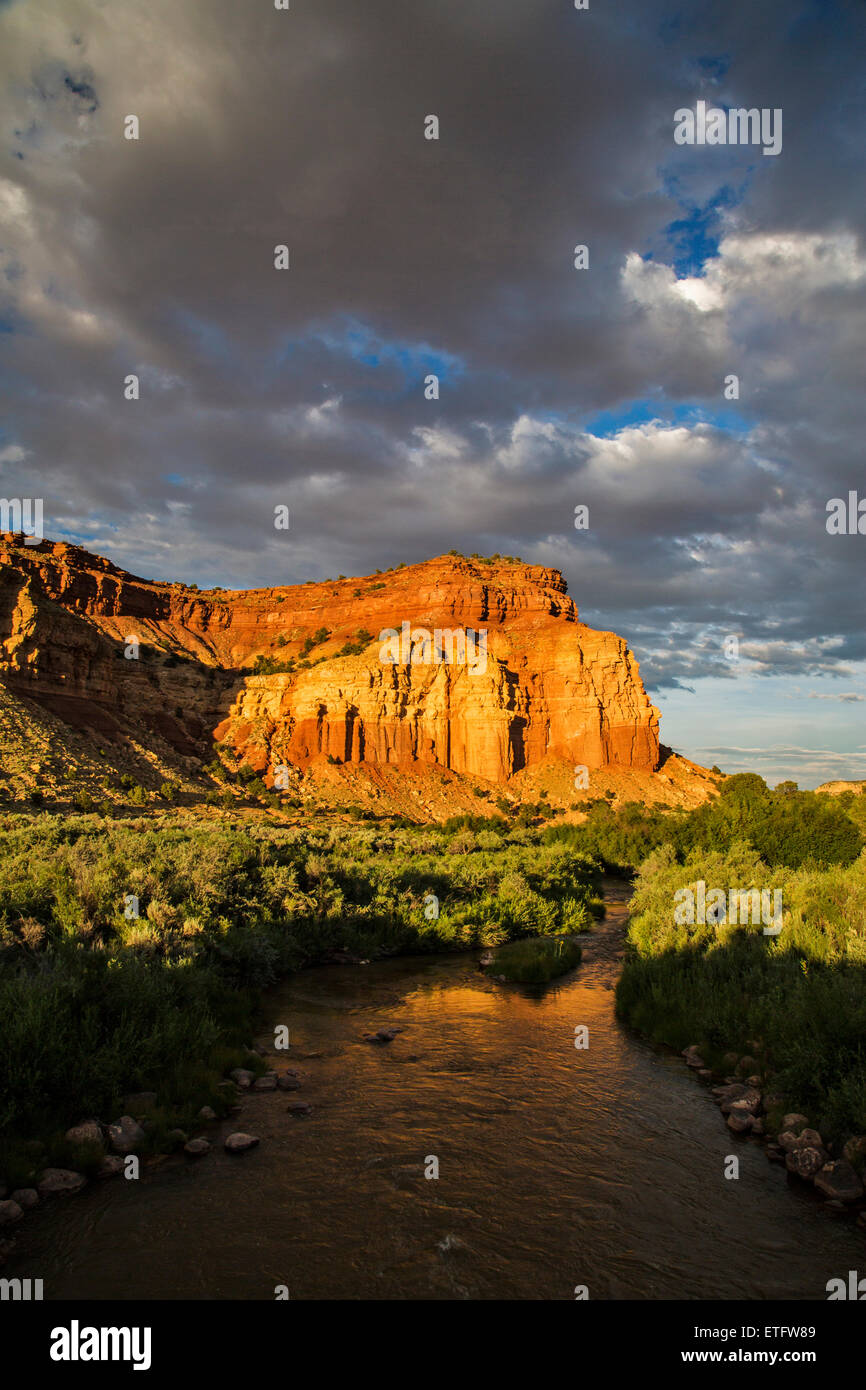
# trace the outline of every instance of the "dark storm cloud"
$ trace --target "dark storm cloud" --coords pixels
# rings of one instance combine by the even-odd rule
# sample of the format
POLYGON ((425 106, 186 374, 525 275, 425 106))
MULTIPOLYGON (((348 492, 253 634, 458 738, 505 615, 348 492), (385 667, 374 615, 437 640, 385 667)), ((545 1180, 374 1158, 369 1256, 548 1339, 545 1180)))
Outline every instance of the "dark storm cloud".
POLYGON ((866 660, 859 588, 864 539, 826 535, 825 503, 862 480, 864 305, 862 6, 771 1, 683 7, 632 2, 578 13, 564 0, 318 1, 286 11, 219 0, 125 6, 85 0, 3 9, 2 175, 5 426, 0 445, 3 494, 44 495, 48 533, 78 539, 142 573, 241 586, 358 572, 451 549, 510 552, 563 567, 586 621, 626 632, 658 686, 730 674, 720 643, 735 632, 756 671, 828 674, 866 660), (674 146, 673 112, 697 101, 784 109, 783 153, 674 146), (594 434, 586 422, 601 412, 625 418, 634 400, 649 402, 660 420, 594 434), (424 401, 422 383, 429 371, 442 377, 441 401, 424 401), (291 533, 273 532, 275 504, 291 507, 291 533), (141 376, 142 400, 122 399, 127 372, 141 376), (573 530, 574 505, 590 506, 590 531, 573 530), (290 246, 291 270, 273 270, 273 247, 290 246), (590 270, 573 270, 575 244, 590 246, 590 270), (440 141, 423 140, 425 115, 441 118, 440 141), (740 376, 740 401, 723 400, 723 379, 740 376), (139 116, 141 139, 121 138, 126 115, 139 116))

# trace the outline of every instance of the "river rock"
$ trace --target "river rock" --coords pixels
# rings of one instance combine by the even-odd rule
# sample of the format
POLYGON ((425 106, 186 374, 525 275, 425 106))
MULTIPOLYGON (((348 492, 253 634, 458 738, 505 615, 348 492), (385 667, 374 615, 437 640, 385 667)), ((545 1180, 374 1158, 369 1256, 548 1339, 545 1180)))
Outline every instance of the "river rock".
POLYGON ((110 1145, 114 1153, 123 1155, 134 1152, 143 1142, 145 1138, 144 1130, 133 1117, 126 1115, 107 1127, 110 1145))
POLYGON ((702 1069, 706 1067, 706 1063, 700 1055, 697 1044, 693 1044, 683 1050, 681 1054, 684 1058, 688 1066, 697 1069, 702 1069))
POLYGON ((167 1137, 176 1147, 184 1145, 188 1140, 188 1135, 182 1130, 177 1128, 168 1131, 167 1137))
POLYGON ((828 1156, 825 1150, 807 1146, 790 1150, 786 1156, 786 1168, 797 1176, 805 1180, 813 1180, 817 1174, 826 1164, 828 1156))
POLYGON ((0 1201, 0 1227, 7 1227, 16 1223, 21 1220, 24 1214, 23 1210, 17 1201, 10 1199, 0 1201))
POLYGON ((279 1077, 277 1081, 278 1087, 285 1091, 294 1091, 301 1088, 301 1081, 293 1074, 287 1072, 279 1077))
POLYGON ((217 1117, 216 1112, 209 1106, 202 1106, 197 1117, 199 1121, 206 1122, 216 1121, 217 1117))
POLYGON ((727 1115, 735 1105, 740 1109, 746 1109, 754 1115, 760 1109, 761 1097, 760 1092, 743 1084, 736 1084, 727 1088, 727 1092, 720 1100, 722 1113, 727 1115))
POLYGON ((761 1137, 765 1134, 765 1128, 763 1120, 761 1117, 754 1117, 751 1133, 756 1136, 761 1137))
POLYGON ((815 1185, 830 1198, 844 1203, 858 1201, 863 1194, 863 1184, 851 1164, 845 1159, 828 1162, 815 1177, 815 1185))
POLYGON ((740 1058, 739 1062, 737 1063, 736 1070, 740 1075, 745 1076, 756 1071, 758 1065, 754 1057, 746 1055, 740 1058))
POLYGON ((65 1136, 67 1141, 74 1144, 103 1144, 103 1136, 101 1127, 97 1121, 86 1121, 67 1130, 65 1136))
POLYGON ((312 1111, 312 1107, 310 1103, 302 1100, 297 1100, 287 1103, 287 1112, 298 1115, 307 1115, 312 1111))
POLYGON ((846 1141, 843 1150, 843 1156, 851 1165, 858 1166, 861 1160, 866 1160, 866 1136, 853 1136, 846 1141))
POLYGON ((397 1035, 405 1030, 401 1027, 390 1026, 378 1029, 375 1033, 367 1035, 365 1040, 369 1042, 384 1044, 391 1042, 397 1035))
POLYGON ((35 1188, 26 1188, 13 1191, 11 1195, 11 1200, 19 1205, 24 1211, 30 1209, 39 1204, 39 1195, 35 1188))
POLYGON ((86 1185, 87 1179, 83 1174, 71 1170, 48 1168, 43 1171, 42 1177, 37 1185, 40 1196, 57 1195, 71 1195, 77 1193, 86 1185))
POLYGON ((277 1077, 274 1075, 265 1075, 256 1079, 253 1085, 252 1089, 257 1092, 271 1091, 277 1088, 277 1077))
POLYGON ((185 1143, 184 1148, 184 1152, 191 1157, 197 1157, 202 1156, 210 1151, 211 1145, 205 1138, 195 1138, 185 1143))
POLYGON ((759 1075, 755 1074, 746 1078, 748 1086, 756 1088, 760 1088, 762 1083, 762 1079, 759 1075))
POLYGON ((810 1147, 823 1148, 823 1143, 820 1134, 816 1131, 808 1128, 797 1134, 786 1129, 778 1135, 778 1142, 781 1147, 789 1152, 799 1148, 810 1147))
POLYGON ((727 1126, 735 1133, 749 1133, 752 1129, 754 1121, 752 1114, 747 1111, 734 1109, 727 1115, 727 1126))
POLYGON ((732 1108, 747 1110, 755 1116, 760 1112, 762 1104, 762 1099, 761 1092, 757 1089, 753 1087, 749 1087, 743 1094, 732 1102, 732 1108))
POLYGON ((808 1118, 804 1115, 795 1112, 786 1114, 783 1118, 781 1127, 783 1131, 799 1134, 808 1124, 808 1118))
POLYGON ((123 1171, 124 1165, 124 1159, 117 1155, 106 1155, 102 1161, 96 1175, 100 1179, 106 1179, 117 1176, 123 1171))
POLYGON ((729 1114, 735 1112, 748 1113, 755 1116, 760 1106, 760 1093, 751 1090, 744 1095, 733 1100, 725 1103, 727 1110, 722 1112, 729 1114))
POLYGON ((239 1068, 233 1070, 230 1074, 231 1079, 242 1089, 250 1089, 255 1079, 254 1073, 244 1069, 239 1068))
POLYGON ((737 1054, 733 1052, 727 1052, 722 1059, 722 1067, 728 1070, 733 1070, 736 1066, 739 1059, 737 1054))
POLYGON ((797 1147, 803 1147, 826 1148, 822 1137, 818 1131, 810 1128, 804 1128, 797 1136, 797 1147))
POLYGON ((227 1152, 232 1153, 243 1153, 257 1146, 260 1142, 259 1137, 252 1136, 241 1132, 237 1132, 227 1137, 224 1142, 224 1147, 227 1152))

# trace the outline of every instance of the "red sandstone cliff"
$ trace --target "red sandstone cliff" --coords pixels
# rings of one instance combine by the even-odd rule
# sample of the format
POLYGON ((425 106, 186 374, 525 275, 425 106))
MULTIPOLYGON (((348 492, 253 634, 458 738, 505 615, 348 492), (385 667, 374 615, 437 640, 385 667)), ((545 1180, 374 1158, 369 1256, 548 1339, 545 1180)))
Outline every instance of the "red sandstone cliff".
POLYGON ((621 637, 582 625, 560 572, 517 562, 487 562, 447 556, 361 579, 244 591, 197 591, 178 584, 144 581, 76 547, 48 541, 29 547, 8 536, 0 542, 0 680, 80 728, 94 727, 106 739, 146 728, 179 752, 205 758, 213 738, 229 744, 270 782, 273 767, 284 763, 304 768, 317 758, 370 765, 431 765, 500 782, 553 757, 588 766, 654 771, 659 765, 658 714, 643 689, 637 663, 621 637), (479 641, 475 662, 439 660, 424 641, 440 631, 444 650, 466 630, 487 635, 479 641), (405 632, 403 651, 384 652, 380 634, 385 628, 405 632), (292 670, 250 675, 257 657, 292 670), (123 658, 130 637, 140 642, 138 661, 123 658))

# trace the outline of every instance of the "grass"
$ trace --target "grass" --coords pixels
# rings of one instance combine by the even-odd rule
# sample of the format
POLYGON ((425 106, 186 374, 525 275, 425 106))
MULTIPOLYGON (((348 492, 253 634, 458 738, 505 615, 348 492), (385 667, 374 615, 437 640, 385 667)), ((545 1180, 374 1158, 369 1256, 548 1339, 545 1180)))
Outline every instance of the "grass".
POLYGON ((543 937, 515 941, 498 947, 488 968, 490 976, 505 978, 507 982, 541 984, 560 976, 575 968, 579 963, 582 955, 580 946, 570 938, 556 937, 543 937))

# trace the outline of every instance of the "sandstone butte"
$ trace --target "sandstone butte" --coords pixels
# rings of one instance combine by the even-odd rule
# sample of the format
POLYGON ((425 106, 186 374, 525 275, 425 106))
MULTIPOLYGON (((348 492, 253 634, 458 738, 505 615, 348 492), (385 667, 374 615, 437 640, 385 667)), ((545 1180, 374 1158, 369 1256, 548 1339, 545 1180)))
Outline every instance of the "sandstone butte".
POLYGON ((210 590, 137 578, 105 559, 64 543, 42 541, 32 546, 9 534, 0 539, 0 678, 5 686, 78 730, 91 730, 104 742, 152 738, 186 761, 212 759, 214 741, 227 745, 271 785, 275 765, 301 769, 333 762, 410 770, 431 766, 500 784, 553 758, 566 764, 654 773, 662 759, 657 711, 644 691, 636 661, 622 637, 585 626, 558 570, 502 560, 488 562, 447 555, 368 577, 244 591, 210 590), (415 630, 486 631, 486 664, 383 662, 379 633, 406 623, 415 630), (259 658, 294 670, 252 674, 259 658), (126 659, 123 651, 133 637, 139 644, 139 660, 126 659))

